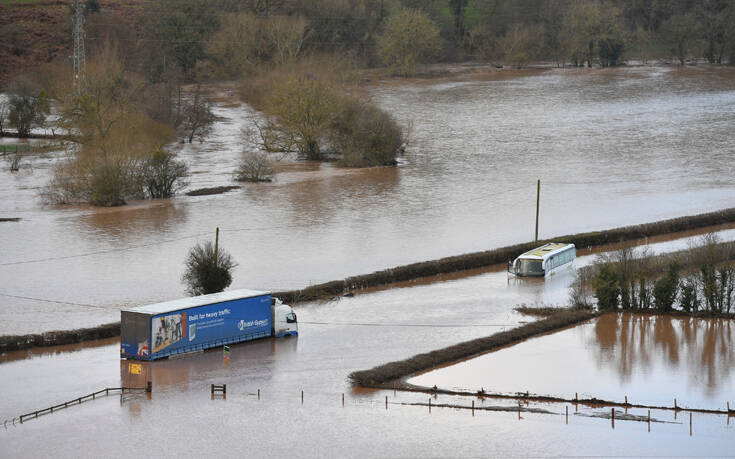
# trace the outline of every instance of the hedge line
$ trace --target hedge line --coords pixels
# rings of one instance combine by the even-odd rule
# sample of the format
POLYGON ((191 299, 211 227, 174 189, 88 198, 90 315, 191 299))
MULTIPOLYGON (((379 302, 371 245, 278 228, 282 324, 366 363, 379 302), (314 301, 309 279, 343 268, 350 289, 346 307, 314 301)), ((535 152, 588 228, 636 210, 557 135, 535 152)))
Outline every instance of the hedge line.
POLYGON ((0 336, 0 352, 19 350, 35 347, 55 346, 60 345, 70 344, 99 339, 118 336, 120 335, 120 323, 116 322, 95 327, 70 330, 62 330, 46 332, 41 334, 17 335, 8 335, 0 336))
POLYGON ((272 294, 287 303, 294 303, 317 300, 340 295, 349 291, 431 276, 484 267, 505 262, 546 242, 561 241, 574 243, 578 248, 596 246, 711 226, 735 221, 735 207, 715 212, 677 218, 639 225, 616 228, 605 231, 573 234, 535 242, 529 242, 486 251, 448 257, 435 260, 410 264, 367 274, 310 286, 304 289, 279 292, 272 294))
POLYGON ((461 343, 445 348, 417 355, 401 361, 392 362, 366 370, 353 372, 349 376, 353 383, 365 387, 378 386, 420 372, 428 370, 444 364, 451 363, 495 349, 524 340, 531 337, 555 330, 596 317, 599 313, 586 310, 569 310, 535 322, 485 337, 461 343))

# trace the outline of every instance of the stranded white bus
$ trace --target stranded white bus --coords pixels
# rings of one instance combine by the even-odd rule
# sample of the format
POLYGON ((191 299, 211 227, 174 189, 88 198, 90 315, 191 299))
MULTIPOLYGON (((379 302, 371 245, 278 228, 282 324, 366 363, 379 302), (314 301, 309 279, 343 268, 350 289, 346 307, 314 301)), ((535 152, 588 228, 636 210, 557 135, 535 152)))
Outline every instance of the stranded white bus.
POLYGON ((576 249, 574 244, 558 243, 549 243, 522 254, 513 261, 508 261, 508 272, 518 276, 529 276, 542 277, 551 273, 555 270, 563 266, 571 265, 576 255, 576 249))

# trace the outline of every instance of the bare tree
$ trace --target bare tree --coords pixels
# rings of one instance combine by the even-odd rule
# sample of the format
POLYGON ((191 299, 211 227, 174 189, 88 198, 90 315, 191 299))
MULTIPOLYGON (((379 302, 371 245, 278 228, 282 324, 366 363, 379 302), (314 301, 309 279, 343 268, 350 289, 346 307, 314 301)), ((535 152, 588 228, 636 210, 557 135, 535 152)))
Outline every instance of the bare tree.
POLYGON ((212 126, 216 118, 211 109, 211 104, 202 97, 200 85, 198 84, 193 98, 183 104, 182 110, 183 120, 182 118, 181 128, 187 137, 189 143, 191 143, 195 137, 201 142, 212 133, 212 126))
POLYGON ((284 63, 291 59, 298 57, 302 50, 303 46, 308 34, 306 19, 301 17, 293 18, 286 16, 271 16, 265 21, 264 28, 264 34, 274 49, 274 60, 279 63, 284 63))

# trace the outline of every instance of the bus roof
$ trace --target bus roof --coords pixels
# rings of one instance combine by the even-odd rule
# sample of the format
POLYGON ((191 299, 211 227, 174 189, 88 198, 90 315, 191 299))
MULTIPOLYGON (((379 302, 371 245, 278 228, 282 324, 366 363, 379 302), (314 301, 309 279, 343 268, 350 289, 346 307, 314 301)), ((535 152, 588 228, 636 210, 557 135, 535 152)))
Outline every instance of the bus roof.
POLYGON ((524 253, 517 258, 528 259, 534 259, 543 260, 549 256, 559 252, 565 249, 571 248, 575 247, 574 244, 562 243, 548 243, 539 247, 524 253))
POLYGON ((201 306, 229 301, 271 294, 267 291, 260 291, 241 289, 239 290, 228 291, 174 300, 131 308, 123 308, 122 311, 155 315, 201 306))

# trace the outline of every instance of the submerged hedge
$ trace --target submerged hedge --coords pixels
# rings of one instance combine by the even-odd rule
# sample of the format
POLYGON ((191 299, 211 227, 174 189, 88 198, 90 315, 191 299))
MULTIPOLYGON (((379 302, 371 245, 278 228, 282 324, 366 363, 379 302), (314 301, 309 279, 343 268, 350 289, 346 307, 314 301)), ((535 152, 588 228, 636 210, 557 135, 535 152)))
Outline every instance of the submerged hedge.
POLYGON ((513 329, 497 333, 490 336, 461 343, 445 348, 417 355, 401 361, 392 362, 378 366, 368 370, 352 372, 349 377, 353 383, 365 387, 378 386, 420 372, 432 369, 443 364, 451 363, 511 344, 548 332, 552 331, 596 317, 599 313, 587 310, 569 310, 535 322, 529 323, 513 329))
POLYGON ((59 345, 72 344, 81 342, 118 336, 120 335, 120 323, 116 322, 95 327, 70 330, 63 330, 46 332, 41 334, 17 335, 8 335, 0 336, 0 352, 19 350, 35 347, 55 346, 59 345))
MULTIPOLYGON (((310 286, 304 289, 276 292, 272 294, 287 303, 295 303, 330 298, 350 291, 425 277, 484 267, 506 262, 543 243, 554 241, 573 242, 578 248, 590 247, 688 230, 721 224, 735 222, 735 207, 719 211, 671 219, 639 225, 616 228, 610 230, 562 236, 537 242, 529 242, 481 252, 472 253, 405 265, 372 273, 310 286)), ((110 337, 119 335, 120 322, 96 327, 66 331, 58 331, 20 336, 0 336, 0 352, 23 349, 39 346, 52 346, 110 337)))
POLYGON ((735 207, 720 211, 671 219, 639 225, 616 228, 610 230, 561 236, 536 242, 529 242, 486 251, 454 256, 396 267, 367 274, 310 286, 304 289, 279 292, 272 294, 287 303, 294 303, 317 300, 340 295, 345 292, 425 277, 484 267, 506 262, 529 250, 547 242, 561 241, 574 243, 578 248, 591 247, 683 231, 726 223, 735 222, 735 207))

